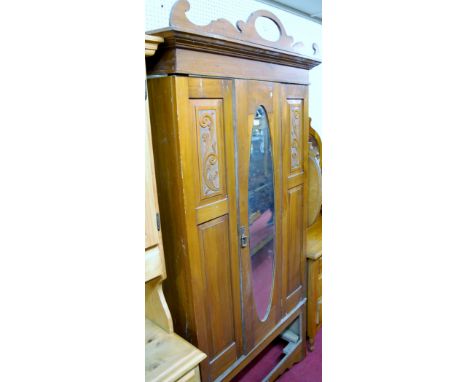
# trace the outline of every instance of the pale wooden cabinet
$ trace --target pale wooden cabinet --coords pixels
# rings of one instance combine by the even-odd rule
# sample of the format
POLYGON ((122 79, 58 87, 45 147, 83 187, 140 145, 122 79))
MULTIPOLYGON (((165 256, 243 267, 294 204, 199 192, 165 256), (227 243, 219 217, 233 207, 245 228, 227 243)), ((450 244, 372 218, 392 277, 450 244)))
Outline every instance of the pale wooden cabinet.
POLYGON ((280 338, 285 339, 284 356, 264 379, 272 380, 305 355, 305 322, 306 282, 305 262, 307 214, 308 69, 320 63, 316 60, 293 52, 292 41, 275 15, 265 11, 256 11, 239 30, 221 19, 204 28, 190 23, 184 14, 189 7, 186 0, 175 3, 171 16, 171 27, 151 34, 165 38, 156 55, 147 61, 148 92, 160 211, 167 271, 164 289, 176 332, 208 355, 200 365, 203 382, 231 380, 268 345, 280 338), (278 25, 280 37, 276 43, 263 40, 255 31, 255 19, 266 16, 278 25))
MULTIPOLYGON (((171 314, 168 308, 162 288, 162 284, 166 277, 166 273, 159 215, 158 197, 156 183, 151 132, 148 110, 148 100, 145 94, 147 114, 145 140, 145 290, 145 382, 200 382, 198 364, 206 357, 204 353, 174 333, 171 314)), ((145 36, 145 56, 151 56, 163 40, 159 37, 145 36)))

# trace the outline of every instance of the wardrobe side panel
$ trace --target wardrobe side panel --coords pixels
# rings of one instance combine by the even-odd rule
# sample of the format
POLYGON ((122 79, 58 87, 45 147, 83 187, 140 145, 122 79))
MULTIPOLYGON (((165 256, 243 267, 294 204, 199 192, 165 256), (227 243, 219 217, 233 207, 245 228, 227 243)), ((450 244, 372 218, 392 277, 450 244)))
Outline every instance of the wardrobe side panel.
POLYGON ((154 162, 157 184, 160 215, 164 245, 167 278, 163 284, 164 293, 172 316, 175 332, 190 342, 197 346, 197 340, 193 303, 193 294, 190 285, 190 271, 184 195, 185 192, 182 179, 182 166, 180 155, 177 96, 184 88, 183 83, 177 83, 173 77, 151 79, 147 81, 150 118, 151 122, 152 144, 154 151, 154 162))
POLYGON ((283 314, 288 314, 305 296, 305 253, 306 245, 305 238, 307 214, 305 212, 307 205, 307 172, 308 168, 307 151, 308 92, 307 86, 297 85, 284 85, 282 87, 282 126, 283 148, 283 199, 284 203, 283 214, 283 250, 284 256, 283 281, 283 314))

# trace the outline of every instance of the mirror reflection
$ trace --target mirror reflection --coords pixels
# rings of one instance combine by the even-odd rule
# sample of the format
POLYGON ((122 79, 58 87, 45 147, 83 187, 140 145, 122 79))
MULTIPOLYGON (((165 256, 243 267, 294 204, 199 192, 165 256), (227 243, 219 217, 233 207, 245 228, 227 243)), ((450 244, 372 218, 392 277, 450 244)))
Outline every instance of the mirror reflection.
POLYGON ((252 281, 254 298, 258 315, 261 320, 266 319, 270 303, 273 284, 275 248, 275 217, 273 171, 272 153, 269 127, 266 110, 261 106, 257 109, 253 124, 250 147, 249 175, 248 184, 248 207, 250 240, 249 244, 252 273, 252 281))

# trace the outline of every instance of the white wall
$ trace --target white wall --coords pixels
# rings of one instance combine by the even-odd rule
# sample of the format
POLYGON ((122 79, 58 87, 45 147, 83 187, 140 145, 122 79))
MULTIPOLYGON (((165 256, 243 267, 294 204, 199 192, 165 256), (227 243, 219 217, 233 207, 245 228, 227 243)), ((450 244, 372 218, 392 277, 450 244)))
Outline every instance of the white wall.
MULTIPOLYGON (((282 22, 288 35, 292 36, 295 42, 302 41, 305 46, 304 54, 313 55, 312 43, 316 43, 319 47, 318 54, 314 57, 321 58, 322 52, 322 26, 310 20, 254 0, 236 0, 232 1, 218 0, 189 0, 191 7, 187 15, 190 20, 197 24, 204 25, 215 19, 224 18, 228 20, 234 25, 239 20, 246 20, 251 13, 260 9, 265 9, 274 13, 282 22)), ((176 0, 145 0, 145 27, 146 31, 167 27, 171 8, 176 0)), ((321 80, 322 64, 310 71, 310 88, 309 113, 312 118, 313 126, 320 134, 322 133, 321 80)), ((261 34, 265 37, 274 40, 277 28, 266 22, 258 25, 261 34)))

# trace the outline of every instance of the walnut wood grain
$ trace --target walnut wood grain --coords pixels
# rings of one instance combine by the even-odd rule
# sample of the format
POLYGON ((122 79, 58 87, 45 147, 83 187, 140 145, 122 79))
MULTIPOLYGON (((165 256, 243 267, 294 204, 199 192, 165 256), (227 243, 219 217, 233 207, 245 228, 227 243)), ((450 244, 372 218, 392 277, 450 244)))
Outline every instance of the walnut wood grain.
POLYGON ((164 244, 164 251, 169 254, 166 260, 166 270, 169 277, 164 283, 164 291, 173 319, 174 329, 187 340, 197 345, 195 331, 193 307, 190 303, 192 296, 192 290, 185 277, 178 277, 178 268, 189 269, 185 236, 186 231, 183 211, 184 207, 184 192, 181 178, 175 175, 180 174, 180 161, 176 159, 179 154, 177 135, 172 129, 177 129, 177 118, 176 105, 173 101, 178 94, 183 100, 184 94, 176 88, 183 87, 184 78, 177 82, 172 78, 167 78, 156 82, 148 80, 148 94, 152 134, 152 140, 154 151, 154 160, 160 205, 161 222, 164 244), (172 162, 172 166, 167 166, 168 161, 172 162))
POLYGON ((307 156, 300 154, 298 169, 291 170, 291 105, 300 107, 297 140, 302 154, 307 150, 308 95, 306 86, 257 81, 170 76, 150 79, 148 84, 157 180, 160 190, 160 204, 168 277, 164 284, 164 289, 174 321, 175 331, 209 355, 201 364, 202 381, 216 381, 229 370, 238 370, 254 356, 252 352, 272 340, 271 333, 284 318, 296 310, 305 296, 305 240, 307 185, 307 156), (275 272, 270 312, 266 320, 261 323, 256 312, 251 287, 249 254, 239 248, 237 225, 248 225, 247 212, 247 191, 250 129, 258 104, 265 108, 272 133, 272 157, 276 170, 274 176, 277 233, 276 238, 275 272), (216 152, 218 158, 216 172, 215 193, 204 193, 203 185, 204 156, 216 152), (202 121, 211 131, 201 131, 200 118, 209 110, 211 122, 202 121), (213 151, 206 151, 200 146, 204 133, 213 151), (235 120, 237 124, 237 138, 233 126, 235 120))
POLYGON ((297 51, 299 44, 293 44, 292 37, 287 35, 281 22, 275 15, 267 11, 261 10, 252 13, 246 22, 238 21, 237 28, 224 19, 216 20, 205 26, 195 25, 188 20, 185 13, 191 5, 185 0, 181 0, 174 4, 171 14, 171 27, 146 32, 150 35, 164 38, 164 43, 160 45, 158 51, 154 57, 149 57, 147 61, 147 71, 148 75, 173 74, 181 74, 202 75, 263 80, 304 84, 308 84, 308 71, 322 62, 318 59, 302 54, 297 51), (280 32, 280 38, 275 42, 264 40, 255 29, 255 21, 260 17, 266 17, 276 24, 280 32))
POLYGON ((283 243, 283 252, 288 254, 287 259, 284 263, 283 280, 283 299, 286 311, 293 309, 300 300, 305 297, 306 276, 305 271, 305 255, 306 245, 305 234, 307 223, 306 209, 308 200, 308 182, 306 181, 308 172, 308 159, 303 154, 307 149, 308 125, 308 90, 306 86, 292 85, 283 85, 281 94, 283 158, 282 163, 283 191, 283 217, 282 221, 283 227, 282 237, 283 243), (292 162, 293 152, 295 152, 297 163, 296 167, 292 162), (298 141, 295 143, 293 137, 298 141))
POLYGON ((159 48, 158 52, 173 49, 184 49, 211 53, 243 58, 265 62, 269 62, 306 69, 310 69, 320 64, 320 61, 300 54, 284 51, 276 48, 263 46, 251 42, 232 39, 226 37, 220 38, 214 35, 203 35, 174 27, 175 28, 166 28, 154 31, 148 32, 164 38, 164 43, 159 48))
POLYGON ((307 68, 294 67, 294 65, 290 65, 278 64, 274 59, 267 63, 249 58, 243 58, 243 53, 229 55, 215 54, 208 51, 203 51, 183 49, 163 49, 151 60, 147 60, 147 75, 179 74, 198 75, 231 78, 249 79, 281 82, 297 84, 308 84, 309 80, 309 73, 307 68))
POLYGON ((165 246, 168 277, 164 284, 164 289, 174 320, 175 331, 209 355, 201 364, 201 373, 204 381, 213 381, 240 356, 242 349, 242 333, 240 299, 240 271, 239 266, 236 215, 234 140, 225 138, 233 136, 232 117, 232 82, 228 80, 210 79, 198 79, 183 77, 165 77, 148 80, 148 86, 155 153, 156 173, 160 191, 161 216, 165 246), (204 134, 208 134, 207 138, 216 143, 218 182, 213 183, 219 191, 204 194, 202 185, 204 157, 215 151, 205 151, 200 145, 204 134), (208 126, 207 121, 199 120, 209 110, 216 129, 200 132, 200 122, 208 126), (212 137, 216 133, 216 141, 212 137))
POLYGON ((227 19, 220 19, 212 21, 207 26, 200 26, 193 23, 187 18, 186 14, 190 9, 190 3, 186 0, 178 0, 172 7, 170 15, 169 25, 173 27, 180 27, 199 32, 203 34, 217 34, 221 36, 227 36, 237 38, 240 32, 236 27, 231 24, 227 19))
MULTIPOLYGON (((164 39, 155 55, 147 59, 148 89, 160 207, 168 277, 164 284, 164 289, 177 333, 207 353, 207 358, 200 365, 203 382, 228 381, 244 367, 294 319, 301 317, 301 338, 305 340, 305 262, 308 186, 307 136, 308 132, 308 70, 321 62, 294 51, 292 39, 286 33, 282 24, 274 15, 261 11, 253 13, 247 21, 234 26, 225 20, 218 20, 203 27, 192 24, 186 18, 187 2, 179 1, 172 10, 171 27, 150 33, 164 39), (272 156, 274 172, 276 239, 275 269, 269 313, 262 322, 258 317, 252 291, 250 252, 240 248, 238 226, 248 226, 248 174, 251 129, 255 112, 259 106, 265 107, 271 132, 272 156), (253 28, 258 17, 266 17, 276 23, 280 32, 279 41, 265 43, 253 28)), ((273 379, 304 355, 304 346, 300 345, 289 359, 271 375, 273 379)))
MULTIPOLYGON (((239 226, 245 227, 247 233, 250 237, 249 228, 248 202, 249 196, 248 184, 252 129, 256 112, 259 105, 262 105, 267 113, 268 122, 270 133, 273 166, 276 170, 281 162, 281 144, 280 93, 281 85, 276 83, 260 81, 235 80, 238 129, 237 134, 237 142, 241 142, 238 147, 238 167, 239 189, 238 193, 239 205, 239 226)), ((270 311, 267 318, 262 322, 258 315, 253 295, 253 289, 250 246, 240 249, 243 280, 244 321, 246 337, 245 346, 245 351, 249 351, 255 347, 277 323, 281 317, 281 271, 275 272, 272 286, 270 311)), ((283 270, 283 262, 281 246, 281 221, 282 217, 281 192, 281 171, 275 170, 273 175, 275 214, 275 241, 274 268, 283 270)))

